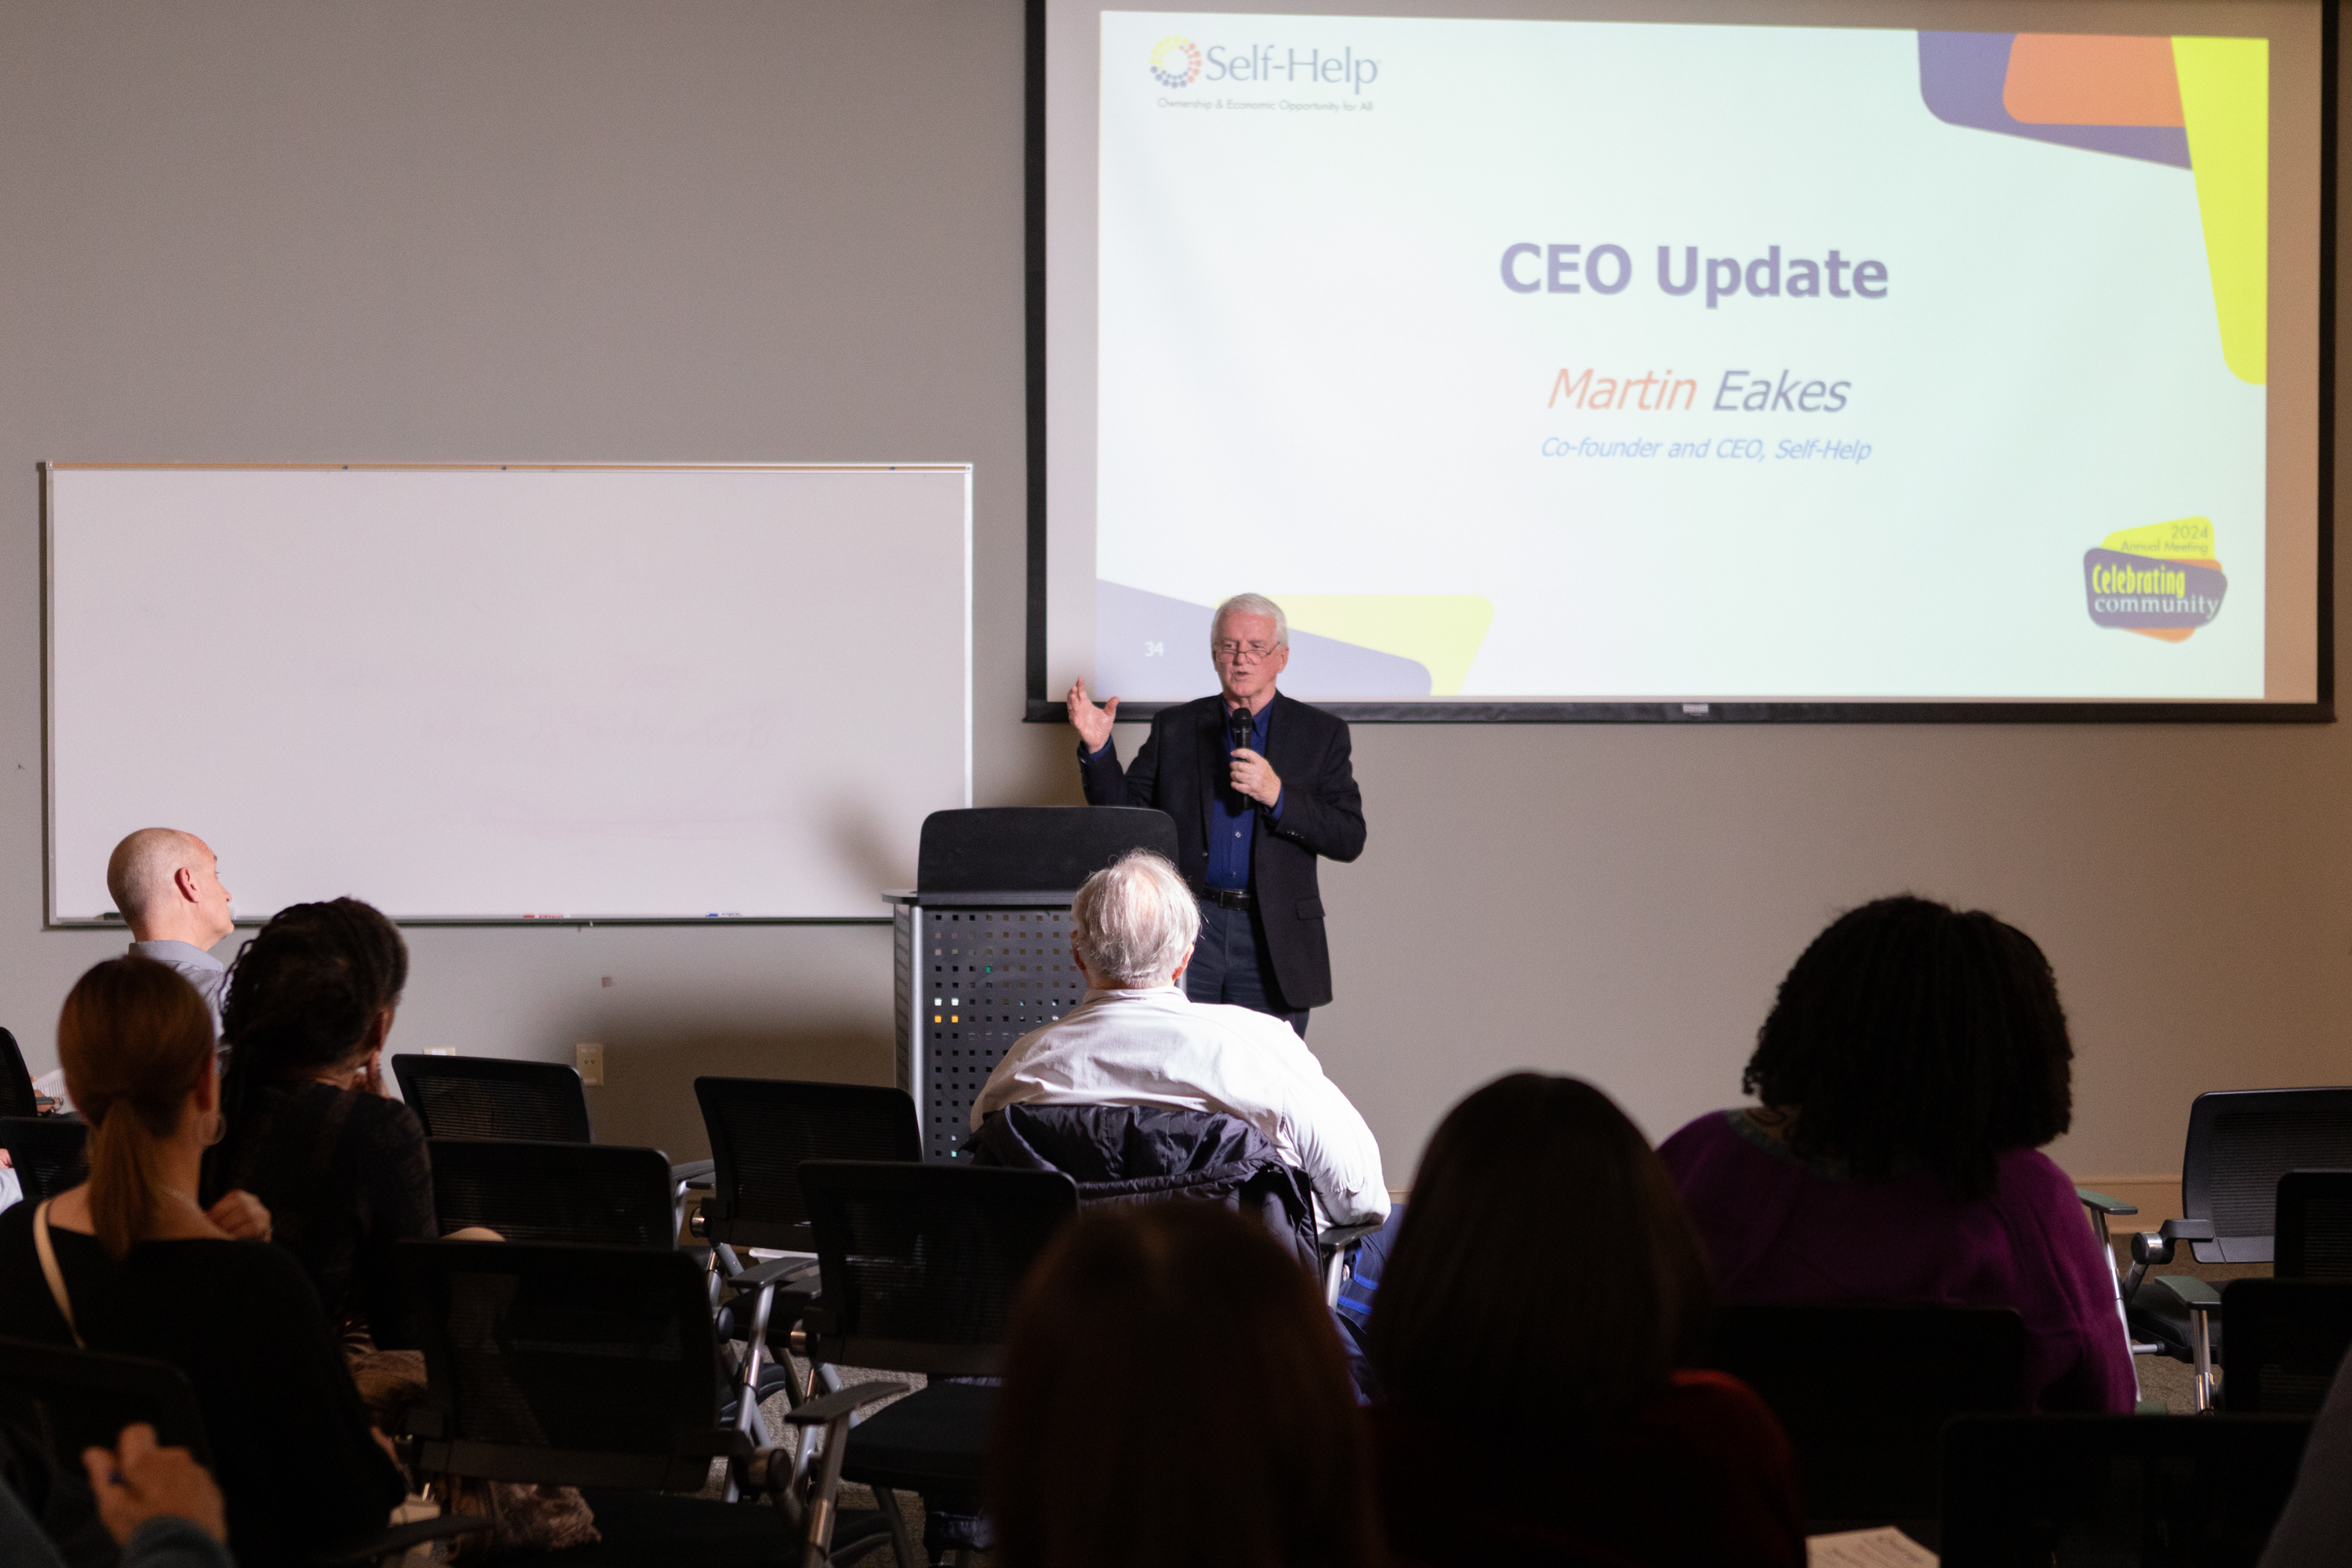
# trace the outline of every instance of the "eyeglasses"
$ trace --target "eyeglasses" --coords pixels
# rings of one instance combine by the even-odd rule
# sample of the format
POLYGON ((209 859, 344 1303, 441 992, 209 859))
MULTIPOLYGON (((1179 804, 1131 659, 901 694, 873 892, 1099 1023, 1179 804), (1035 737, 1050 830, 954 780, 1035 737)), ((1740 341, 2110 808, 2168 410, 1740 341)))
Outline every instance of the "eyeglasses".
POLYGON ((1245 654, 1253 662, 1266 659, 1283 644, 1261 641, 1241 642, 1229 639, 1213 641, 1212 646, 1213 658, 1221 660, 1234 660, 1245 654))

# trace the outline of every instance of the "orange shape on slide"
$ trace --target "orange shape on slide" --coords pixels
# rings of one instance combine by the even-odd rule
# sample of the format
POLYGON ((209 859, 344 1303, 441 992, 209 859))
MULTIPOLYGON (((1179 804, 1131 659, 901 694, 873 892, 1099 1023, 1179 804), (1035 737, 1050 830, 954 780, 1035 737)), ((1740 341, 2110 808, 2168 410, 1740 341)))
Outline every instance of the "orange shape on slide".
POLYGON ((2042 35, 2021 33, 2014 39, 2004 85, 2003 106, 2013 119, 2028 124, 2182 127, 2184 119, 2171 38, 2164 37, 2042 35))

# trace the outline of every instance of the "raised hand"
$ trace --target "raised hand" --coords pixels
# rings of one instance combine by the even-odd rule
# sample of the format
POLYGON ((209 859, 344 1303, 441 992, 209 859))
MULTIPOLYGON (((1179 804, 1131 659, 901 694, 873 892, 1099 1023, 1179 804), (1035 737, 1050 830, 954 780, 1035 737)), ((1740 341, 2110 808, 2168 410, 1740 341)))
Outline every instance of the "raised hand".
POLYGON ((1069 721, 1077 731, 1089 753, 1099 751, 1109 742, 1119 700, 1115 696, 1099 708, 1089 700, 1085 681, 1081 679, 1073 683, 1066 700, 1069 721))

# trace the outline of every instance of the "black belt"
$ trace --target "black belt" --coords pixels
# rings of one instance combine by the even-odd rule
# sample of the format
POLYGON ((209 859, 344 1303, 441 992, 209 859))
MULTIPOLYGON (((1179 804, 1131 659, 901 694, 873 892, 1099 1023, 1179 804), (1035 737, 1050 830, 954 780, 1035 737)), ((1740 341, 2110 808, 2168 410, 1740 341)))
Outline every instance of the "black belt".
POLYGON ((1194 886, 1192 889, 1198 900, 1229 910, 1252 910, 1256 903, 1253 895, 1248 891, 1194 886))

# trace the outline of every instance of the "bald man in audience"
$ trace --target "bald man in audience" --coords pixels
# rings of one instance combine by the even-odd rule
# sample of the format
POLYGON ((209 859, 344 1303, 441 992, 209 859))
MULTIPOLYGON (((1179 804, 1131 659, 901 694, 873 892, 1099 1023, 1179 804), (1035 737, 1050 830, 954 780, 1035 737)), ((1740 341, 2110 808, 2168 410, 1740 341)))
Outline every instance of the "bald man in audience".
MULTIPOLYGON (((207 951, 233 932, 230 895, 219 879, 215 851, 195 835, 169 828, 142 828, 124 838, 110 855, 107 875, 109 891, 132 934, 130 953, 163 963, 185 977, 211 1008, 216 1040, 219 1035, 225 966, 207 951)), ((35 1080, 36 1091, 68 1104, 62 1068, 35 1080)))

